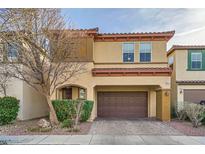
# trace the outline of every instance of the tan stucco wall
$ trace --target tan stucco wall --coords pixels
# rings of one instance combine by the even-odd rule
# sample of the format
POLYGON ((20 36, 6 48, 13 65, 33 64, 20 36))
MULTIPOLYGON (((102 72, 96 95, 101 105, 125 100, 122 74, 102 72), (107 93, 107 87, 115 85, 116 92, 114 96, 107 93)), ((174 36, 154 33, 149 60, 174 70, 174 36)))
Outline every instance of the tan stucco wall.
MULTIPOLYGON (((73 78, 66 83, 63 84, 66 85, 78 85, 82 87, 86 88, 87 92, 87 99, 89 100, 93 100, 95 101, 94 105, 94 109, 92 113, 92 117, 90 118, 94 119, 95 118, 97 114, 96 113, 97 106, 96 101, 96 96, 95 98, 96 92, 95 87, 98 86, 142 86, 146 87, 146 86, 150 87, 151 86, 159 88, 168 89, 170 89, 170 77, 168 76, 135 76, 129 77, 131 76, 119 77, 93 77, 92 74, 91 70, 95 67, 93 63, 88 63, 87 66, 87 72, 83 74, 78 75, 73 78)), ((150 106, 150 116, 153 116, 157 113, 154 113, 155 103, 152 99, 152 102, 150 106)), ((153 93, 150 89, 150 99, 156 98, 154 90, 153 93)), ((55 93, 52 97, 52 99, 55 99, 56 94, 55 93)))
POLYGON ((156 96, 157 94, 157 103, 156 107, 157 105, 156 115, 157 119, 159 119, 163 121, 170 121, 171 117, 170 106, 170 90, 162 90, 164 89, 157 91, 156 96))
POLYGON ((78 99, 78 88, 76 87, 72 87, 72 99, 78 99))
POLYGON ((175 58, 174 59, 172 67, 173 71, 171 77, 171 92, 170 90, 171 96, 171 110, 173 114, 174 112, 174 110, 176 106, 177 100, 177 90, 176 75, 176 68, 177 70, 176 65, 176 55, 174 51, 172 54, 170 54, 168 58, 171 57, 175 58))
POLYGON ((137 63, 138 64, 133 63, 135 64, 123 63, 119 63, 113 64, 115 63, 108 64, 96 63, 95 66, 95 68, 145 68, 150 67, 148 68, 152 67, 150 68, 154 67, 152 68, 161 67, 168 67, 168 64, 156 64, 158 63, 154 64, 155 63, 151 64, 149 63, 145 64, 141 64, 137 63))
POLYGON ((17 119, 24 120, 36 118, 46 116, 48 115, 48 107, 46 101, 46 99, 36 91, 27 85, 27 84, 20 80, 16 79, 11 79, 11 80, 8 85, 7 91, 7 95, 15 97, 20 100, 20 107, 17 119))
MULTIPOLYGON (((94 62, 104 63, 119 62, 123 62, 122 55, 122 44, 125 42, 94 42, 94 62)), ((164 41, 152 41, 152 62, 167 62, 166 49, 166 42, 164 41)), ((135 49, 134 60, 135 62, 139 62, 139 46, 140 42, 135 42, 135 49)))
MULTIPOLYGON (((17 79, 12 78, 9 82, 8 85, 7 92, 7 96, 11 96, 16 97, 19 101, 20 99, 20 108, 18 113, 18 117, 16 118, 21 119, 23 119, 23 82, 17 79)), ((1 96, 3 96, 2 94, 1 96)))
POLYGON ((48 106, 46 100, 46 98, 42 95, 40 94, 35 90, 29 86, 25 83, 23 85, 23 110, 22 115, 23 113, 22 120, 24 120, 31 119, 41 117, 47 116, 49 111, 48 106))
POLYGON ((179 50, 181 51, 176 50, 175 52, 176 56, 176 80, 204 80, 205 78, 205 71, 187 71, 188 65, 188 51, 186 50, 179 50))
POLYGON ((205 78, 205 71, 187 71, 188 65, 188 50, 176 50, 170 55, 169 56, 169 57, 174 56, 173 73, 172 72, 171 83, 171 104, 172 108, 175 108, 177 103, 183 102, 184 101, 184 97, 183 93, 180 93, 181 89, 183 92, 183 89, 201 89, 199 88, 205 89, 205 87, 202 85, 177 85, 176 81, 187 80, 204 80, 205 78))

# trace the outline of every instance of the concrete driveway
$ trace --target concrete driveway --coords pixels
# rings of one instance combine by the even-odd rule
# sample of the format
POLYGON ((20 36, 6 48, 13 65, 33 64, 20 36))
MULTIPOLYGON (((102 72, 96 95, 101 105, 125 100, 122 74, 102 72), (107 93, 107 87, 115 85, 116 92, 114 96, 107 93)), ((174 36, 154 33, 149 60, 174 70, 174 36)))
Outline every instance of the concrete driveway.
POLYGON ((105 119, 96 119, 98 120, 94 121, 92 126, 89 132, 90 135, 184 135, 177 130, 167 125, 166 123, 158 121, 152 120, 121 120, 111 119, 113 120, 105 119))

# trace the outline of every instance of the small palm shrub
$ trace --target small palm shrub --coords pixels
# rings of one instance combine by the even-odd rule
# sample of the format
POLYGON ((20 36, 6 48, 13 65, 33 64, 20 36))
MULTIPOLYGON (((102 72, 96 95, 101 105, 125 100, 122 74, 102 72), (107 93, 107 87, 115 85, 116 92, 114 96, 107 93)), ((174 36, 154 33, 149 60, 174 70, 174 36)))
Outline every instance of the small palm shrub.
POLYGON ((3 125, 11 123, 12 121, 16 120, 18 114, 19 108, 19 100, 18 100, 14 97, 7 97, 9 96, 1 98, 0 99, 0 125, 3 125))

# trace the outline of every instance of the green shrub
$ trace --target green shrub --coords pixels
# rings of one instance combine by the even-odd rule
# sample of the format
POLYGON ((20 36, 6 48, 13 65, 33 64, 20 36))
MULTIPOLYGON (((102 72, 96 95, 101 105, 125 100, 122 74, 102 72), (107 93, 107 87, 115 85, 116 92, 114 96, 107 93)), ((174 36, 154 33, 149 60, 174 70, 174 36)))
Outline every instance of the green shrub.
POLYGON ((203 105, 192 103, 187 103, 184 108, 185 108, 185 109, 187 116, 192 123, 193 127, 197 127, 201 125, 202 123, 203 118, 204 120, 205 106, 203 105))
POLYGON ((2 97, 4 98, 0 98, 0 125, 3 125, 8 124, 15 120, 18 114, 19 108, 19 100, 18 100, 14 97, 2 97))
MULTIPOLYGON (((73 120, 75 118, 76 114, 76 105, 78 102, 78 100, 53 100, 52 103, 54 108, 56 112, 57 117, 60 122, 64 122, 63 121, 68 119, 70 120, 73 120)), ((93 106, 93 101, 91 101, 85 100, 83 104, 82 110, 80 118, 82 122, 87 121, 89 118, 90 117, 93 106)))
POLYGON ((61 125, 61 128, 69 128, 73 127, 73 121, 71 119, 67 119, 63 121, 61 125))
POLYGON ((93 101, 90 101, 86 100, 83 105, 83 107, 81 115, 81 121, 83 122, 87 121, 90 117, 93 107, 93 101))
POLYGON ((75 114, 75 110, 74 106, 76 102, 75 100, 53 100, 52 103, 54 108, 56 112, 57 117, 60 122, 62 122, 67 119, 72 119, 75 114))

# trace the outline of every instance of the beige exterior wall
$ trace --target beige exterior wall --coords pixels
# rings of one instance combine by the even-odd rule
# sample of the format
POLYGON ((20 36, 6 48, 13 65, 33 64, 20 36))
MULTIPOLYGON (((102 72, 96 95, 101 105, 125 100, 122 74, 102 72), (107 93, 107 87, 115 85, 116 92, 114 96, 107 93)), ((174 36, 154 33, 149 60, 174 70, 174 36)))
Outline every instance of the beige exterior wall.
POLYGON ((78 92, 78 88, 76 87, 72 87, 72 99, 78 99, 78 94, 79 96, 78 92))
POLYGON ((205 71, 187 71, 188 65, 188 51, 186 50, 177 50, 175 51, 176 57, 176 78, 177 82, 179 80, 204 80, 205 78, 205 71))
MULTIPOLYGON (((7 92, 7 96, 11 96, 16 97, 19 101, 20 99, 20 108, 18 113, 18 117, 17 118, 19 119, 23 119, 23 82, 17 79, 13 79, 13 77, 8 84, 7 92)), ((4 96, 2 95, 1 95, 2 97, 4 96)))
MULTIPOLYGON (((205 78, 205 71, 187 71, 188 65, 188 50, 176 50, 168 57, 174 56, 173 71, 171 79, 171 104, 172 108, 175 108, 177 103, 183 102, 184 100, 183 90, 186 89, 205 89, 205 86, 201 85, 179 85, 175 82, 177 81, 188 80, 204 80, 205 78), (179 92, 182 91, 182 93, 179 92)), ((181 105, 179 104, 178 104, 179 106, 181 105)))
MULTIPOLYGON (((149 116, 151 117, 156 115, 156 109, 155 111, 156 105, 156 94, 155 90, 160 88, 165 89, 170 89, 170 82, 171 78, 168 76, 135 76, 115 77, 94 77, 93 78, 91 70, 96 66, 92 63, 88 63, 87 66, 87 72, 83 74, 81 74, 73 78, 66 83, 63 84, 66 85, 74 85, 78 86, 83 87, 86 89, 87 93, 87 99, 89 100, 93 100, 94 102, 94 108, 92 114, 91 119, 95 119, 97 115, 97 104, 96 91, 100 89, 95 88, 98 87, 105 87, 109 86, 110 87, 105 90, 134 90, 132 91, 139 90, 145 90, 149 92, 149 116), (117 86, 118 88, 115 87, 117 86)), ((52 99, 55 99, 56 94, 52 95, 52 99)))
POLYGON ((22 119, 20 120, 25 120, 37 118, 47 116, 49 111, 48 104, 47 106, 46 98, 42 95, 40 94, 35 90, 29 86, 25 83, 23 83, 23 104, 22 119))
POLYGON ((17 119, 24 120, 36 118, 46 116, 48 115, 48 107, 45 98, 36 91, 27 85, 27 84, 20 80, 16 79, 11 79, 11 80, 8 85, 7 91, 7 95, 15 97, 20 100, 20 107, 18 115, 17 119))
POLYGON ((177 100, 177 90, 176 75, 176 68, 177 70, 176 65, 176 55, 174 51, 170 56, 169 54, 169 57, 173 57, 174 59, 172 67, 173 71, 171 77, 171 93, 170 91, 171 95, 171 109, 173 113, 176 106, 177 100))
MULTIPOLYGON (((94 62, 99 63, 116 63, 123 62, 122 49, 122 44, 125 42, 94 42, 94 62)), ((167 62, 166 49, 166 41, 152 41, 152 62, 167 62)), ((139 46, 140 42, 134 42, 135 44, 135 49, 134 60, 135 62, 139 62, 139 46)))

